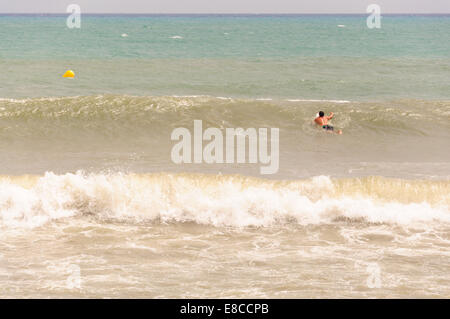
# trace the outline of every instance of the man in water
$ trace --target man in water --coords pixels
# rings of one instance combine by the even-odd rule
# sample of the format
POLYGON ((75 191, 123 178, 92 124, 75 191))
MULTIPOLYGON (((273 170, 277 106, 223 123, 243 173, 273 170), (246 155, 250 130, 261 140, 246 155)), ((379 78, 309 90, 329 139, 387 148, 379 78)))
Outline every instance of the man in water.
MULTIPOLYGON (((324 112, 320 110, 319 115, 315 120, 314 120, 316 124, 320 125, 324 129, 327 131, 331 131, 334 132, 334 127, 330 125, 328 125, 328 120, 330 120, 333 118, 334 114, 332 111, 329 116, 325 116, 324 112)), ((343 131, 339 130, 335 133, 340 134, 342 134, 342 132, 343 131)))

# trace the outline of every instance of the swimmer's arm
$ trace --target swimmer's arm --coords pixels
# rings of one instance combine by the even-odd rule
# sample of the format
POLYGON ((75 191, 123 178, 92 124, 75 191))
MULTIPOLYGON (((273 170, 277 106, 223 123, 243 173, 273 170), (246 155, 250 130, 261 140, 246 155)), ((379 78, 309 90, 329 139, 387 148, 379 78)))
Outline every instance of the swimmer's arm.
POLYGON ((332 119, 334 115, 333 111, 332 113, 331 111, 329 116, 327 116, 328 121, 329 120, 332 119))

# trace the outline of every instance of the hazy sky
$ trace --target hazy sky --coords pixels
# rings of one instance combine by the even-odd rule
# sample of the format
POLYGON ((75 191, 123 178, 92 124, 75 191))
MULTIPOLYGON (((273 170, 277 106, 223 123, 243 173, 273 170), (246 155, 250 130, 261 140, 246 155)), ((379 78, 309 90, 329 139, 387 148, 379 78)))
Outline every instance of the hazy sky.
POLYGON ((374 3, 380 5, 382 13, 450 13, 450 0, 330 0, 203 0, 67 0, 0 0, 0 12, 5 13, 64 13, 69 4, 74 3, 81 6, 82 13, 211 13, 365 13, 368 5, 374 3))

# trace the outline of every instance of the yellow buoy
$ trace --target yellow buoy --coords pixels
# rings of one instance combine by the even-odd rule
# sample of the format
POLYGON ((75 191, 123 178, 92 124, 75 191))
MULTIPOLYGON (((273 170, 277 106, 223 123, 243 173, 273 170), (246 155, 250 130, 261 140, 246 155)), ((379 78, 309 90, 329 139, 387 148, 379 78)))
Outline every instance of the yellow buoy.
POLYGON ((75 74, 72 70, 68 70, 64 73, 63 77, 66 78, 74 78, 75 74))

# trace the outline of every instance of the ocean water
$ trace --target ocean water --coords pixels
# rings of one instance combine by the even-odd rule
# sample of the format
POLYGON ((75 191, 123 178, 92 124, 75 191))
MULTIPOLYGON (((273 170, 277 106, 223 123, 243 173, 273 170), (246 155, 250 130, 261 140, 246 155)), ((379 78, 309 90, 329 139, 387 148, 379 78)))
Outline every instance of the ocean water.
POLYGON ((368 29, 365 15, 233 15, 142 15, 136 16, 82 15, 81 29, 68 29, 64 15, 0 15, 0 236, 0 297, 170 297, 327 298, 450 297, 450 92, 450 15, 383 15, 381 29, 368 29), (274 175, 260 175, 261 164, 175 164, 171 158, 171 131, 182 126, 193 132, 194 120, 201 120, 205 128, 279 128, 279 169, 274 175), (312 120, 319 110, 336 113, 331 123, 345 134, 327 134, 313 125, 312 120), (75 79, 61 78, 67 69, 75 70, 75 79))

